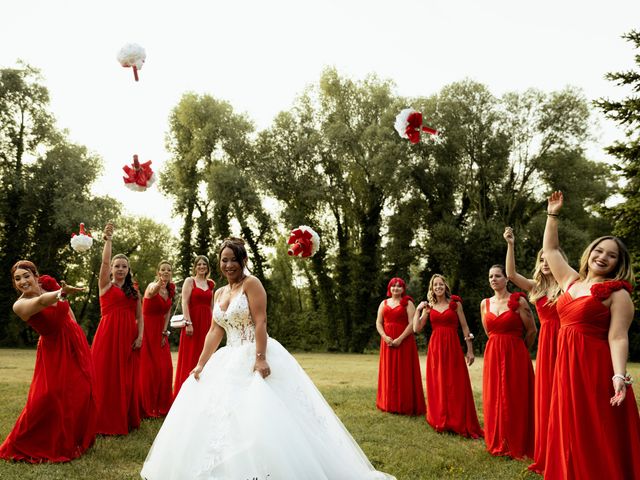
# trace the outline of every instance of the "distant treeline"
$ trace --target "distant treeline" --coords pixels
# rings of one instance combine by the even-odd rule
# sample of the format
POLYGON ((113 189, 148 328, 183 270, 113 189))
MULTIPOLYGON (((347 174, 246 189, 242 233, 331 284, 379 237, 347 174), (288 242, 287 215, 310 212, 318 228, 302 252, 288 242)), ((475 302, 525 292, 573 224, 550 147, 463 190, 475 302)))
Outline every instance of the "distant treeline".
MULTIPOLYGON (((107 219, 115 221, 114 251, 130 255, 133 272, 142 288, 154 278, 156 263, 165 258, 174 261, 175 278, 185 279, 197 254, 207 254, 215 266, 218 243, 229 234, 243 237, 249 246, 251 271, 263 281, 269 296, 269 333, 291 349, 361 352, 378 344, 374 318, 390 277, 404 277, 416 302, 425 298, 428 279, 435 273, 446 274, 455 293, 463 296, 466 315, 480 351, 486 340, 479 319, 479 300, 492 294, 487 277, 490 265, 504 262, 506 246, 501 234, 507 224, 515 229, 518 270, 529 275, 543 238, 545 197, 552 190, 563 190, 566 200, 561 221, 561 243, 573 266, 590 239, 614 231, 622 234, 638 260, 637 234, 623 228, 630 223, 618 211, 605 208, 605 201, 620 191, 617 183, 628 174, 585 156, 591 126, 589 101, 575 87, 549 93, 532 89, 496 97, 484 85, 470 80, 458 81, 427 97, 405 99, 394 93, 394 83, 371 76, 357 82, 328 69, 264 130, 256 131, 248 115, 235 112, 231 104, 206 94, 186 93, 169 114, 167 148, 172 156, 160 176, 160 190, 173 200, 175 214, 184 221, 179 238, 173 239, 168 228, 148 219, 123 217, 120 204, 111 198, 91 195, 90 188, 101 168, 101 160, 67 139, 49 111, 48 93, 36 68, 0 69, 0 271, 6 272, 0 287, 0 343, 13 346, 33 343, 35 335, 10 312, 15 296, 9 276, 10 266, 19 258, 31 258, 44 273, 88 286, 88 294, 78 296, 71 305, 91 338, 99 319, 97 284, 101 241, 86 255, 69 249, 69 234, 83 221, 97 237, 107 219), (424 141, 413 146, 393 129, 396 114, 408 105, 423 113, 426 123, 443 131, 441 142, 424 141), (311 225, 321 236, 321 250, 309 259, 290 258, 286 252, 287 231, 300 225, 311 225)), ((631 337, 632 357, 640 357, 640 334, 634 324, 631 337)))

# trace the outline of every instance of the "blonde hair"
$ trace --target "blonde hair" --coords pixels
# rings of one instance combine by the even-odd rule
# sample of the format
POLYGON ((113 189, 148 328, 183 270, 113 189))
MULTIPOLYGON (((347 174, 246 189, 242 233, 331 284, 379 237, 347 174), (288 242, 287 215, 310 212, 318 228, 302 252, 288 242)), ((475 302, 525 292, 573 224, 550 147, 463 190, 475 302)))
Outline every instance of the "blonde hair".
POLYGON ((200 261, 204 261, 207 265, 207 269, 206 278, 209 278, 211 270, 210 265, 210 263, 208 257, 204 255, 199 255, 195 258, 192 269, 192 273, 193 277, 197 277, 197 265, 200 261))
POLYGON ((628 250, 624 243, 617 237, 613 236, 603 236, 594 240, 584 251, 581 257, 580 262, 579 277, 584 280, 587 276, 588 272, 588 261, 591 253, 603 240, 612 240, 617 244, 618 250, 618 259, 615 267, 609 275, 609 280, 624 280, 634 285, 634 275, 630 255, 628 250))
POLYGON ((446 279, 443 275, 439 274, 433 274, 429 282, 428 290, 427 295, 427 300, 429 304, 433 306, 437 303, 437 298, 433 290, 433 285, 436 279, 439 278, 442 280, 445 286, 445 299, 449 300, 452 294, 448 283, 446 279))
MULTIPOLYGON (((547 299, 546 305, 554 305, 557 301, 562 292, 562 289, 556 280, 552 275, 545 275, 542 271, 542 263, 541 258, 543 253, 543 249, 540 249, 536 257, 536 262, 533 274, 534 287, 530 291, 528 296, 529 300, 534 305, 538 300, 546 295, 547 299)), ((559 248, 559 252, 564 260, 568 263, 568 259, 565 253, 559 248)))

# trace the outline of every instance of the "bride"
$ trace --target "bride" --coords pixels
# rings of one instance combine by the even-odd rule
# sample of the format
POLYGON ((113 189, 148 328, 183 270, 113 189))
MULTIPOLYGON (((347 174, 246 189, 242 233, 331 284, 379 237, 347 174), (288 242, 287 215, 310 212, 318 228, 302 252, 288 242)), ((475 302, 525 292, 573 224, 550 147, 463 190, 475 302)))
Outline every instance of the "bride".
POLYGON ((368 459, 295 359, 275 340, 268 337, 266 329, 266 293, 260 281, 246 270, 247 254, 243 239, 229 238, 222 243, 219 253, 219 267, 229 284, 216 292, 214 299, 213 322, 197 365, 183 385, 150 450, 140 475, 147 480, 348 480, 355 479, 396 480, 391 476, 374 470, 368 459), (228 345, 216 351, 226 331, 228 345))

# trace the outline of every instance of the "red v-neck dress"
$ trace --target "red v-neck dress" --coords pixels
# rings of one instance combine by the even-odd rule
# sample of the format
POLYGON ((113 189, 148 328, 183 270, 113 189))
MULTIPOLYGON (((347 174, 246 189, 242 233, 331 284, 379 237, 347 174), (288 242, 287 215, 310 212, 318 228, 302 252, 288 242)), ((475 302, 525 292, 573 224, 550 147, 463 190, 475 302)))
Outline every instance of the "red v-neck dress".
MULTIPOLYGON (((379 409, 388 412, 409 415, 424 415, 426 409, 416 342, 414 335, 410 335, 403 340, 399 347, 389 347, 381 338, 377 397, 376 405, 379 409)), ((383 308, 384 330, 387 335, 393 338, 399 337, 406 328, 409 320, 406 307, 400 304, 394 307, 390 307, 385 299, 383 308)))
POLYGON ((535 372, 535 400, 534 404, 535 418, 535 428, 534 463, 529 466, 529 470, 542 474, 544 470, 546 451, 546 445, 553 380, 557 353, 557 342, 560 325, 560 319, 557 311, 556 304, 548 305, 548 298, 544 296, 537 300, 535 305, 540 323, 535 372))
POLYGON ((614 393, 612 382, 613 369, 608 338, 611 312, 602 302, 614 291, 624 287, 626 282, 603 282, 592 286, 590 295, 573 298, 567 291, 558 299, 557 308, 561 321, 555 376, 553 386, 546 454, 545 479, 551 480, 560 479, 607 479, 616 480, 640 478, 640 419, 633 389, 628 385, 625 399, 620 406, 611 406, 609 402, 614 393))
POLYGON ((123 290, 113 284, 100 298, 101 318, 92 343, 92 354, 96 375, 95 382, 98 405, 98 419, 97 432, 106 435, 125 435, 140 426, 139 397, 139 349, 134 349, 133 345, 138 335, 138 329, 136 317, 137 299, 126 296, 123 290))
POLYGON ((207 290, 203 290, 197 286, 194 282, 189 301, 189 313, 193 328, 193 336, 186 335, 186 328, 182 328, 180 339, 174 387, 174 399, 178 393, 183 383, 197 364, 204 345, 206 335, 210 328, 212 319, 212 299, 214 288, 214 282, 211 280, 207 280, 208 287, 207 290))
POLYGON ((429 341, 426 364, 427 421, 437 432, 450 431, 471 438, 478 438, 484 436, 478 421, 468 370, 458 336, 459 319, 456 311, 453 307, 457 308, 457 303, 453 301, 451 306, 442 312, 431 308, 429 316, 433 331, 429 341))
POLYGON ((511 307, 497 316, 490 311, 490 300, 486 299, 485 322, 489 338, 484 353, 483 380, 483 403, 485 440, 487 449, 492 455, 507 456, 514 458, 532 457, 534 449, 534 374, 529 352, 524 343, 524 326, 518 311, 518 299, 522 295, 518 292, 512 294, 509 303, 511 307))
POLYGON ((0 458, 8 460, 19 460, 33 463, 48 462, 67 462, 81 455, 94 443, 97 411, 93 386, 94 373, 90 350, 84 333, 81 328, 71 316, 68 302, 59 301, 55 305, 47 307, 30 318, 27 323, 40 334, 36 355, 35 368, 26 404, 12 431, 0 447, 0 458))
POLYGON ((172 297, 164 299, 159 293, 152 297, 143 299, 142 311, 144 320, 144 338, 140 354, 140 409, 142 418, 166 416, 171 406, 173 398, 172 391, 173 369, 170 347, 168 337, 162 347, 164 325, 167 313, 172 308, 172 297))

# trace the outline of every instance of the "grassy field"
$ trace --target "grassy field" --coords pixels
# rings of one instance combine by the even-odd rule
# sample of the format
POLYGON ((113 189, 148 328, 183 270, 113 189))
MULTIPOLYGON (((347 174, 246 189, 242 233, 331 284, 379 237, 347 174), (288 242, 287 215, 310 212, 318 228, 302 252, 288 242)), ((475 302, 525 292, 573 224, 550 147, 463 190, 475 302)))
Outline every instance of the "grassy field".
MULTIPOLYGON (((426 423, 423 417, 412 418, 382 413, 375 408, 378 359, 376 355, 353 355, 303 353, 295 355, 367 455, 375 467, 396 476, 398 480, 447 479, 541 479, 527 471, 527 462, 493 457, 486 453, 483 441, 465 439, 455 435, 435 433, 426 423)), ((33 465, 0 461, 0 479, 8 480, 44 479, 48 480, 87 479, 111 480, 139 479, 139 471, 149 448, 161 424, 161 420, 145 420, 139 430, 122 437, 98 437, 93 448, 81 458, 70 463, 33 465)), ((0 350, 0 397, 3 407, 0 411, 0 439, 5 439, 24 405, 31 378, 35 356, 33 350, 7 350, 0 350)), ((482 424, 481 397, 482 358, 478 358, 470 370, 476 404, 482 424)), ((636 379, 640 373, 640 364, 631 364, 630 371, 636 379)))

